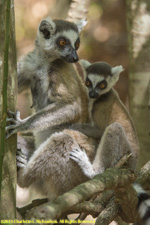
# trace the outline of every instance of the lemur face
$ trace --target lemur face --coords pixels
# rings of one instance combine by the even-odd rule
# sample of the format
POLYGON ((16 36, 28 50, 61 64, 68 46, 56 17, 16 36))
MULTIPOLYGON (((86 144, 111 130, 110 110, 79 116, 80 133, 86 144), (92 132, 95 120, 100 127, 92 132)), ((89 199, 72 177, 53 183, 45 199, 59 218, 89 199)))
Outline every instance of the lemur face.
POLYGON ((88 89, 90 99, 91 98, 97 98, 101 95, 107 92, 108 92, 107 87, 108 87, 108 83, 104 76, 102 75, 92 74, 92 73, 88 75, 86 79, 85 84, 88 89))
POLYGON ((113 68, 108 64, 104 62, 99 62, 91 64, 88 64, 88 66, 84 66, 87 65, 84 60, 83 66, 85 67, 85 84, 88 89, 89 97, 91 98, 95 98, 95 99, 106 93, 110 91, 111 89, 115 84, 119 78, 119 75, 122 70, 123 72, 123 68, 122 66, 118 66, 113 68))
POLYGON ((55 46, 55 50, 56 48, 62 58, 68 62, 74 63, 72 62, 77 62, 79 58, 78 59, 77 51, 80 45, 80 40, 78 32, 75 32, 74 30, 71 30, 67 31, 60 32, 56 35, 55 46))
POLYGON ((78 58, 77 51, 80 45, 80 39, 79 35, 82 29, 83 29, 87 22, 84 20, 79 21, 77 24, 70 22, 62 20, 53 20, 49 18, 44 19, 46 20, 42 20, 39 26, 37 42, 37 45, 39 45, 47 52, 52 50, 62 58, 66 61, 71 63, 79 61, 78 60, 78 58))

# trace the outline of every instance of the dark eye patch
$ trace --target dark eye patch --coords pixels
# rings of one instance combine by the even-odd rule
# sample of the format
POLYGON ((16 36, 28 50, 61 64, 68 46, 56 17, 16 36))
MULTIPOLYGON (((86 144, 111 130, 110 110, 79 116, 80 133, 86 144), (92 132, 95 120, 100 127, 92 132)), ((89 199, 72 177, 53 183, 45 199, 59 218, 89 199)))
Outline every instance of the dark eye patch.
POLYGON ((92 82, 88 79, 90 78, 86 78, 85 85, 88 87, 92 87, 92 82))
POLYGON ((75 43, 75 49, 77 50, 79 48, 80 44, 80 38, 78 37, 75 43))
POLYGON ((66 45, 70 45, 70 41, 65 37, 63 36, 61 36, 57 38, 56 42, 58 46, 62 48, 66 46, 66 45), (65 42, 65 45, 64 46, 60 45, 61 42, 65 42))
POLYGON ((102 90, 106 88, 107 86, 107 82, 104 80, 100 82, 95 86, 98 88, 102 90))

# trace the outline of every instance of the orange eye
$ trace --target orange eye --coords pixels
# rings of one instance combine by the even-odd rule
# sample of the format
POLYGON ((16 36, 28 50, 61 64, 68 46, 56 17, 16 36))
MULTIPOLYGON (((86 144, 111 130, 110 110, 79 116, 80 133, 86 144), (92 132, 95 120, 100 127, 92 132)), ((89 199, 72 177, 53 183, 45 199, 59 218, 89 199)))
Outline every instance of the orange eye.
POLYGON ((66 45, 66 41, 65 40, 61 40, 59 43, 61 47, 62 46, 66 45))
POLYGON ((77 42, 75 45, 76 49, 78 49, 80 45, 80 42, 77 42))
POLYGON ((103 84, 100 84, 100 88, 103 89, 105 88, 105 84, 101 83, 103 84))
POLYGON ((85 82, 86 86, 90 86, 90 82, 88 81, 85 82))

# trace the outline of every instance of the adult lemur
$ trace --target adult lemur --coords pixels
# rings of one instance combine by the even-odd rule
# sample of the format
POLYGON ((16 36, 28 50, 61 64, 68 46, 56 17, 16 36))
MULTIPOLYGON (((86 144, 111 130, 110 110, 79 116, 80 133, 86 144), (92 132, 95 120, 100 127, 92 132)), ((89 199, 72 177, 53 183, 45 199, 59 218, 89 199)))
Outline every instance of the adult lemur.
POLYGON ((27 187, 32 185, 42 193, 52 199, 61 194, 69 190, 78 184, 87 180, 87 178, 75 162, 69 158, 69 154, 72 149, 81 147, 85 149, 91 160, 94 156, 94 140, 77 131, 70 130, 66 130, 62 132, 56 133, 58 126, 68 123, 83 123, 88 121, 88 98, 85 86, 72 63, 77 61, 78 57, 76 52, 79 47, 80 41, 79 34, 85 25, 85 20, 82 20, 75 24, 67 21, 59 20, 54 20, 47 18, 40 23, 37 33, 37 38, 35 44, 35 49, 24 57, 19 63, 18 68, 18 88, 20 92, 27 88, 31 89, 33 104, 36 112, 28 118, 21 120, 18 112, 16 118, 8 119, 8 121, 14 123, 6 128, 8 134, 7 137, 18 131, 25 132, 30 131, 34 133, 36 145, 36 149, 30 158, 26 155, 25 148, 21 146, 21 151, 18 151, 17 162, 19 168, 18 173, 18 184, 22 187, 27 187))

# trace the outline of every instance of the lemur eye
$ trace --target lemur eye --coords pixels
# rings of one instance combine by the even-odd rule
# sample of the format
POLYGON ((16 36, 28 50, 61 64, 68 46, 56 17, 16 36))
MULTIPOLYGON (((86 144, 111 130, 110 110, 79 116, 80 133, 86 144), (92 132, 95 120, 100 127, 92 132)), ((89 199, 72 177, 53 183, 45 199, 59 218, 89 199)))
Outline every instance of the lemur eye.
POLYGON ((88 88, 90 85, 90 81, 88 80, 86 80, 85 84, 88 88))
POLYGON ((100 84, 100 88, 103 89, 105 88, 105 84, 101 83, 103 84, 100 84))
POLYGON ((65 40, 61 40, 60 42, 59 40, 59 45, 61 46, 65 46, 66 45, 66 41, 65 40))
POLYGON ((99 86, 100 89, 105 89, 107 85, 106 81, 104 81, 100 83, 99 86))
POLYGON ((75 46, 76 50, 79 48, 80 44, 80 42, 76 42, 75 46))

